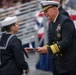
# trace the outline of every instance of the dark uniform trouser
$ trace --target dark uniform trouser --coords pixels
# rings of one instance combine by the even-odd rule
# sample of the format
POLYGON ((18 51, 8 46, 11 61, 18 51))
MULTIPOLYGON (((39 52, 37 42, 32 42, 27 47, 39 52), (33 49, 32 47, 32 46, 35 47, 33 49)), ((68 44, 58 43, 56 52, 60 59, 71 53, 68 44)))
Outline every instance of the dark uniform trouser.
POLYGON ((61 75, 76 75, 76 69, 75 71, 71 71, 66 73, 58 74, 61 75))
POLYGON ((57 65, 57 61, 54 57, 54 59, 52 59, 52 67, 53 75, 76 75, 76 69, 75 69, 72 71, 71 71, 64 73, 58 73, 56 66, 57 65))
POLYGON ((54 59, 56 58, 52 59, 52 69, 53 75, 58 75, 58 74, 56 66, 56 59, 54 59))

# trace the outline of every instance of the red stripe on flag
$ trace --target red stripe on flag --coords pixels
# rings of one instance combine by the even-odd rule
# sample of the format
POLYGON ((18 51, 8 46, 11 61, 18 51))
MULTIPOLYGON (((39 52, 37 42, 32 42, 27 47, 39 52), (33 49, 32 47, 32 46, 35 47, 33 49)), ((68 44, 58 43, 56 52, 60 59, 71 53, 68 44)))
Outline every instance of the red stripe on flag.
POLYGON ((72 21, 76 20, 76 15, 70 15, 71 20, 74 20, 72 21))
POLYGON ((40 17, 43 17, 43 14, 41 13, 40 12, 38 16, 40 17))

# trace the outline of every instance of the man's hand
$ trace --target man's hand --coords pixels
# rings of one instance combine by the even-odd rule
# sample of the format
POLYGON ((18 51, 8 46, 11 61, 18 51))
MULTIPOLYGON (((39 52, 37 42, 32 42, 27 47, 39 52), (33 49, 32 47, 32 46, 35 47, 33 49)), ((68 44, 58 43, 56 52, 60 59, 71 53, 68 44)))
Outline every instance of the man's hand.
POLYGON ((38 53, 42 53, 43 54, 48 53, 47 47, 43 47, 45 46, 41 47, 38 47, 37 50, 38 53))

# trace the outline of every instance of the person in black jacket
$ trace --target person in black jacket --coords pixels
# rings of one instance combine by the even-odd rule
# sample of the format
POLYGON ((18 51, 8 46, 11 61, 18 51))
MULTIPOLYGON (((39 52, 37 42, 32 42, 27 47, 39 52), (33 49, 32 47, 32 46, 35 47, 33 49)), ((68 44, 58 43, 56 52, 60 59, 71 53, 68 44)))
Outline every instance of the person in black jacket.
POLYGON ((56 1, 60 3, 59 7, 59 11, 60 13, 69 17, 70 17, 68 12, 65 10, 64 10, 62 6, 63 0, 53 0, 51 1, 56 1))
MULTIPOLYGON (((68 17, 69 17, 70 20, 70 16, 68 12, 64 9, 63 8, 62 6, 63 0, 50 0, 52 1, 56 1, 60 3, 58 6, 59 13, 60 13, 68 17)), ((55 55, 51 56, 53 57, 52 62, 53 67, 53 71, 55 71, 54 73, 55 73, 54 75, 56 74, 56 67, 55 65, 56 57, 55 55)), ((51 22, 50 23, 51 25, 51 22)))
POLYGON ((2 21, 0 22, 2 27, 1 31, 4 32, 1 37, 0 44, 0 48, 1 54, 0 55, 1 59, 0 70, 0 75, 19 75, 23 74, 23 70, 25 70, 25 74, 28 74, 29 72, 29 70, 28 63, 25 61, 23 52, 24 48, 23 48, 21 40, 16 37, 18 36, 14 35, 14 34, 18 32, 18 29, 17 16, 13 16, 15 17, 7 17, 2 21), (8 40, 9 38, 10 38, 9 42, 8 40), (5 48, 5 50, 3 49, 1 48, 5 48), (6 42, 8 41, 8 43, 6 42))
POLYGON ((47 18, 47 19, 51 20, 51 23, 49 25, 49 32, 48 30, 49 38, 48 36, 49 41, 48 44, 44 45, 43 47, 39 47, 37 48, 37 52, 44 54, 48 53, 50 54, 52 59, 54 58, 51 56, 55 55, 57 59, 56 58, 54 65, 55 63, 56 69, 55 67, 56 71, 55 69, 56 74, 54 73, 52 74, 57 75, 76 75, 76 68, 75 70, 76 66, 76 48, 75 44, 76 46, 75 31, 75 27, 73 22, 69 17, 64 15, 60 13, 59 12, 58 8, 59 2, 55 1, 41 1, 41 4, 42 10, 44 13, 44 14, 47 18))

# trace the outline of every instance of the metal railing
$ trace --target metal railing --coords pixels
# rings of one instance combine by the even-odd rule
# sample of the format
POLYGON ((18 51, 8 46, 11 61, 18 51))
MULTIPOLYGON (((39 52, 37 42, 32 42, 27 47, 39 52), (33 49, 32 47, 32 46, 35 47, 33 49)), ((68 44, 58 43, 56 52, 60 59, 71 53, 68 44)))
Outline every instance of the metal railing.
MULTIPOLYGON (((35 44, 35 47, 39 46, 38 45, 38 36, 37 32, 34 27, 36 25, 35 18, 35 11, 39 10, 39 6, 37 5, 39 5, 39 1, 34 1, 27 3, 17 6, 9 8, 3 11, 0 11, 0 22, 2 20, 7 16, 14 16, 14 15, 18 16, 18 18, 19 30, 17 34, 15 35, 19 36, 17 37, 21 39, 23 45, 29 43, 33 42, 34 40, 35 44)), ((2 33, 3 32, 0 32, 0 38, 2 33)), ((0 28, 1 30, 1 26, 0 28)))

